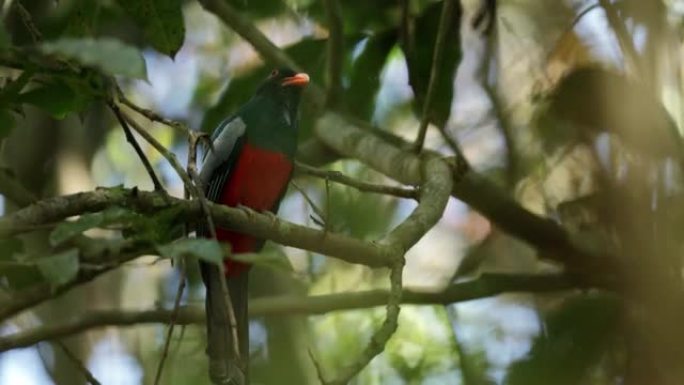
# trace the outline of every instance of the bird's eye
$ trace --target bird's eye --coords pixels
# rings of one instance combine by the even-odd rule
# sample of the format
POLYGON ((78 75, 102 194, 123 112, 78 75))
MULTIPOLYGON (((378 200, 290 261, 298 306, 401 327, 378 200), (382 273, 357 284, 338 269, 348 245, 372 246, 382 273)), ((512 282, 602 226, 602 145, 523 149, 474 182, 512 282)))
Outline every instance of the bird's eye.
POLYGON ((280 72, 276 69, 275 69, 272 71, 270 76, 273 77, 277 76, 279 73, 280 72))

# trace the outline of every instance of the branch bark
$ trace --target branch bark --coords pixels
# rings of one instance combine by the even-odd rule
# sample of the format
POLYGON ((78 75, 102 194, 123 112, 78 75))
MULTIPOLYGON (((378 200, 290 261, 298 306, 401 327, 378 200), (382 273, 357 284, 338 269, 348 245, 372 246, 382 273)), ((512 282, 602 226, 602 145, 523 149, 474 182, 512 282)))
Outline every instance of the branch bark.
MULTIPOLYGON (((476 279, 451 285, 442 291, 432 293, 403 290, 401 304, 428 305, 442 305, 473 300, 513 292, 535 293, 571 290, 578 286, 567 277, 562 275, 524 275, 486 274, 476 279)), ((42 326, 0 337, 0 352, 30 346, 42 341, 58 339, 93 329, 108 326, 132 326, 140 324, 169 323, 173 309, 157 309, 138 311, 116 309, 118 310, 94 310, 81 314, 69 321, 62 323, 42 326)), ((369 308, 386 305, 390 295, 388 290, 373 290, 353 293, 341 293, 306 297, 280 296, 252 299, 249 311, 250 317, 293 315, 316 315, 339 311, 369 308)), ((177 325, 204 324, 205 320, 204 309, 200 306, 180 307, 175 323, 177 325)))

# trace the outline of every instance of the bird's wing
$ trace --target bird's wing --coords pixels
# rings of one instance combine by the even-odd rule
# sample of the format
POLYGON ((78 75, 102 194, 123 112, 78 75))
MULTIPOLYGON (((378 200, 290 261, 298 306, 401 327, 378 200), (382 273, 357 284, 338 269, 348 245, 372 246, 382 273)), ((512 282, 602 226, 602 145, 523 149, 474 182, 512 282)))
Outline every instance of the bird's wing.
POLYGON ((219 199, 222 189, 239 154, 244 137, 246 125, 240 117, 236 116, 225 120, 217 127, 212 136, 212 148, 207 148, 199 176, 204 188, 206 198, 212 201, 216 201, 219 199))

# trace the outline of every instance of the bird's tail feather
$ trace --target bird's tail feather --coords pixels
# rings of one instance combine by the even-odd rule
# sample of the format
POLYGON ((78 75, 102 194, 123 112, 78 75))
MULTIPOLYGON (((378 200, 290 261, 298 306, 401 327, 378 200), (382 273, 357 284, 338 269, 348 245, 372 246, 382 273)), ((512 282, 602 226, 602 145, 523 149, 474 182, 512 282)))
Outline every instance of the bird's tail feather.
POLYGON ((207 334, 208 344, 207 353, 209 357, 209 371, 212 382, 217 385, 248 385, 248 373, 246 364, 249 353, 249 330, 247 310, 248 273, 244 273, 227 278, 227 285, 236 321, 238 340, 239 358, 236 354, 234 341, 228 311, 221 286, 221 272, 217 266, 201 262, 201 273, 207 289, 205 306, 207 319, 207 334))

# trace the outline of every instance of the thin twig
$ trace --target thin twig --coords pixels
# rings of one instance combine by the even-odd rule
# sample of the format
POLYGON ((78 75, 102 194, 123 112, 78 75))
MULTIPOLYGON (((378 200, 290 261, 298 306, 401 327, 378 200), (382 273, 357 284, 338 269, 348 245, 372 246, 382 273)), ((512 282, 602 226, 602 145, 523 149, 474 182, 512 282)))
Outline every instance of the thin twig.
MULTIPOLYGON (((355 363, 343 369, 342 374, 335 379, 324 382, 325 385, 346 385, 378 355, 384 350, 386 344, 398 327, 398 319, 402 297, 402 275, 404 263, 403 258, 400 258, 391 269, 390 274, 390 281, 391 287, 388 300, 386 307, 386 318, 382 325, 371 338, 369 343, 355 363)), ((324 379, 323 373, 319 373, 319 378, 324 379)))
POLYGON ((153 183, 155 191, 166 191, 159 180, 149 160, 144 153, 133 135, 127 122, 121 111, 117 105, 110 101, 108 104, 119 122, 125 134, 126 139, 134 149, 144 166, 153 183))
POLYGON ((180 279, 174 301, 174 306, 172 311, 163 349, 162 353, 155 376, 154 385, 158 385, 160 382, 163 369, 169 350, 174 328, 176 324, 180 307, 180 304, 184 290, 186 286, 186 278, 185 265, 181 258, 180 279))
POLYGON ((134 103, 123 93, 121 89, 117 85, 116 89, 117 97, 120 103, 131 109, 151 121, 155 121, 173 128, 185 135, 189 137, 193 135, 186 125, 178 121, 165 118, 156 112, 139 106, 134 103))
POLYGON ((358 189, 359 191, 383 194, 395 196, 410 199, 417 199, 417 190, 413 188, 406 188, 382 185, 375 184, 361 181, 345 175, 340 172, 319 169, 297 161, 296 166, 296 172, 304 174, 318 177, 358 189))
POLYGON ((35 44, 39 44, 43 39, 42 35, 35 24, 29 12, 23 5, 19 0, 15 0, 15 5, 19 13, 21 19, 24 24, 29 32, 35 44))
POLYGON ((339 0, 325 0, 324 4, 328 22, 329 35, 327 49, 327 78, 328 82, 326 104, 331 107, 334 107, 338 101, 341 94, 342 86, 342 76, 344 61, 344 30, 343 25, 342 12, 339 0))
POLYGON ((414 144, 414 149, 417 153, 422 150, 431 116, 430 110, 432 107, 432 103, 436 93, 437 86, 439 75, 439 71, 442 60, 444 49, 446 45, 447 37, 448 32, 451 26, 450 24, 455 6, 455 0, 444 0, 434 49, 428 86, 422 112, 418 135, 414 144))
POLYGON ((81 361, 78 357, 77 357, 60 341, 56 341, 56 345, 61 349, 66 356, 78 369, 78 370, 82 372, 88 382, 92 385, 101 385, 101 384, 88 369, 81 361))
POLYGON ((294 181, 291 181, 292 186, 301 194, 304 199, 314 212, 320 219, 320 224, 318 220, 313 219, 317 224, 321 225, 325 228, 327 228, 327 216, 315 203, 308 195, 306 191, 294 181))

